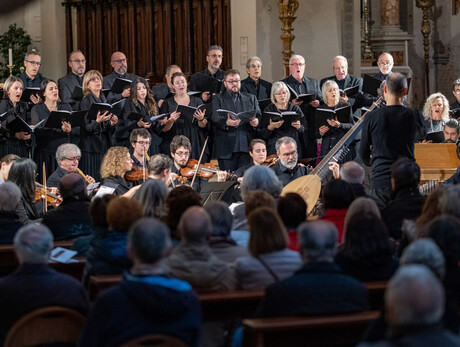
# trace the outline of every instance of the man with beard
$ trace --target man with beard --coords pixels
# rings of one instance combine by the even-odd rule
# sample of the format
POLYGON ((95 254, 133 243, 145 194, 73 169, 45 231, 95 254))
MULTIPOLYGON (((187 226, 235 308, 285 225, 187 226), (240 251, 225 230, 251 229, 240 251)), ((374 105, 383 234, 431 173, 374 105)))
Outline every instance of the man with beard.
POLYGON ((292 181, 298 178, 310 173, 309 169, 303 165, 297 163, 298 159, 297 145, 294 139, 290 137, 282 137, 278 139, 275 145, 277 153, 279 160, 272 168, 279 179, 283 184, 285 186, 292 181))
POLYGON ((58 80, 59 91, 59 95, 62 102, 70 104, 74 110, 78 110, 81 99, 79 100, 73 99, 72 96, 75 87, 82 87, 83 77, 85 73, 86 69, 86 60, 84 55, 80 50, 76 50, 71 52, 69 56, 68 64, 71 70, 71 71, 68 75, 63 77, 58 80))
POLYGON ((444 143, 456 143, 458 139, 459 135, 459 122, 455 119, 450 119, 444 126, 443 132, 444 136, 444 143))
MULTIPOLYGON (((126 79, 132 81, 139 77, 131 73, 127 73, 127 59, 124 53, 120 52, 114 52, 111 57, 111 65, 113 68, 113 73, 103 78, 103 89, 111 89, 114 83, 117 78, 121 78, 126 79)), ((115 94, 110 92, 107 98, 107 101, 112 104, 121 99, 129 97, 130 91, 129 85, 127 88, 125 88, 121 94, 115 94)))

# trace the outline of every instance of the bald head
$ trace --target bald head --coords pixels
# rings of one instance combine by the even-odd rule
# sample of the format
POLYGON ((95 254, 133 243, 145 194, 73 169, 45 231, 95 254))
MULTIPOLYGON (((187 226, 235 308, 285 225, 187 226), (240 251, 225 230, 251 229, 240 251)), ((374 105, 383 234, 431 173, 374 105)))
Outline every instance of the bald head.
POLYGON ((323 221, 315 221, 311 222, 304 222, 298 227, 298 231, 300 239, 300 249, 303 257, 306 262, 333 262, 335 253, 338 233, 337 229, 332 223, 323 221))
POLYGON ((111 59, 111 65, 113 68, 116 73, 123 75, 127 72, 127 60, 125 54, 121 52, 117 51, 112 54, 111 59))
POLYGON ((81 198, 86 195, 86 187, 84 178, 80 175, 76 173, 72 173, 64 176, 60 179, 59 189, 61 196, 65 199, 69 197, 74 197, 81 198))
POLYGON ((349 183, 354 184, 363 184, 364 180, 365 173, 363 167, 359 164, 353 161, 350 161, 343 164, 340 169, 340 178, 349 183))
POLYGON ((179 232, 182 236, 183 242, 188 243, 206 243, 207 238, 212 232, 212 225, 211 220, 207 211, 202 207, 194 206, 187 209, 182 215, 179 222, 178 228, 179 232))

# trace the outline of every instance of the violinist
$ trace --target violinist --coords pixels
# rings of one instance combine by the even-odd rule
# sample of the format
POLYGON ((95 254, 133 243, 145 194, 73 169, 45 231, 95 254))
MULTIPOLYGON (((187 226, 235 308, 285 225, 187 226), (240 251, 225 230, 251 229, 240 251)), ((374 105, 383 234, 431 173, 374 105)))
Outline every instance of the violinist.
POLYGON ((263 165, 267 157, 267 150, 265 141, 261 139, 252 139, 249 144, 249 154, 251 158, 251 162, 248 164, 239 168, 235 172, 236 176, 239 178, 243 177, 246 170, 255 165, 263 165))
MULTIPOLYGON (((67 174, 77 172, 81 174, 78 169, 79 162, 81 158, 81 152, 78 146, 74 144, 70 143, 66 143, 59 146, 56 151, 55 157, 59 167, 51 174, 47 180, 47 187, 59 187, 59 183, 61 178, 67 174)), ((87 182, 95 183, 94 178, 88 175, 85 176, 87 182)))
POLYGON ((119 196, 131 198, 139 188, 139 185, 132 188, 132 184, 124 179, 125 172, 131 171, 133 162, 130 155, 128 148, 119 146, 115 146, 108 149, 103 159, 101 167, 101 185, 114 189, 113 194, 119 196))
POLYGON ((141 128, 139 129, 135 129, 131 132, 130 137, 130 143, 133 148, 133 152, 131 156, 133 163, 133 167, 143 169, 147 169, 148 167, 147 151, 148 151, 152 138, 150 134, 146 129, 141 128))

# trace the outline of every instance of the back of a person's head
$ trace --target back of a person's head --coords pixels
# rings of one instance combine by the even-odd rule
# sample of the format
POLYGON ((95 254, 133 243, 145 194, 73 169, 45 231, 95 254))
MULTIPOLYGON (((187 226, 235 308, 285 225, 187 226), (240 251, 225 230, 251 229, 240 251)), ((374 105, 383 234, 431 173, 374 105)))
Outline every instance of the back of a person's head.
POLYGON ((255 209, 259 207, 266 207, 271 208, 276 212, 276 200, 270 194, 265 191, 261 190, 255 190, 247 193, 244 201, 245 215, 246 217, 255 209))
POLYGON ((448 189, 445 189, 439 201, 440 213, 445 214, 456 217, 458 219, 460 219, 460 185, 449 185, 448 189))
POLYGON ((111 200, 115 199, 117 197, 111 194, 107 194, 101 197, 95 197, 92 201, 90 207, 90 213, 92 224, 95 228, 108 229, 107 216, 107 206, 111 200))
POLYGON ((400 265, 417 264, 421 264, 426 266, 441 280, 445 277, 445 260, 441 250, 432 239, 428 238, 422 238, 414 241, 407 246, 400 258, 400 265))
POLYGON ((363 184, 365 176, 365 172, 363 167, 359 164, 353 161, 349 161, 341 165, 340 170, 340 178, 345 181, 351 184, 363 184))
POLYGON ((388 322, 391 328, 397 328, 409 326, 420 326, 438 323, 441 319, 444 309, 444 291, 440 282, 429 268, 423 265, 417 264, 401 266, 389 282, 385 294, 385 304, 388 322))
POLYGON ((78 199, 84 199, 86 195, 86 184, 84 178, 80 175, 76 173, 71 173, 62 177, 59 183, 59 191, 63 199, 66 199, 72 197, 78 199))
POLYGON ((109 230, 113 230, 127 232, 131 225, 138 220, 143 217, 142 206, 139 202, 123 197, 116 197, 108 203, 107 208, 107 221, 109 230))
POLYGON ((420 168, 416 162, 408 158, 400 158, 392 164, 391 169, 391 176, 394 186, 395 191, 402 188, 414 188, 418 187, 420 180, 420 168))
POLYGON ((0 185, 0 210, 7 211, 15 211, 19 205, 21 197, 21 191, 18 186, 14 183, 10 182, 6 182, 0 185))
POLYGON ((225 202, 221 201, 214 201, 207 203, 204 207, 208 213, 211 219, 212 225, 212 236, 217 237, 227 238, 230 236, 231 226, 232 228, 233 217, 230 211, 228 206, 225 202))
POLYGON ((362 215, 366 214, 367 215, 374 216, 374 218, 381 219, 381 214, 379 209, 376 203, 373 199, 366 197, 359 197, 354 200, 350 205, 347 211, 344 222, 344 235, 346 232, 347 228, 350 218, 356 215, 362 215))
POLYGON ((321 262, 319 261, 333 262, 336 250, 338 235, 338 231, 335 225, 329 222, 323 221, 310 221, 302 223, 298 228, 299 242, 299 247, 303 257, 306 262, 321 262))
POLYGON ((143 212, 145 217, 161 218, 165 214, 164 206, 168 191, 166 184, 161 180, 148 180, 143 184, 140 192, 138 201, 142 204, 143 208, 143 212))
POLYGON ((344 236, 344 242, 340 251, 345 256, 352 259, 374 262, 385 261, 393 257, 396 249, 394 243, 391 241, 386 228, 382 220, 371 214, 354 214, 348 221, 346 232, 344 236))
POLYGON ((395 72, 391 74, 386 78, 386 84, 388 93, 392 94, 396 96, 401 97, 404 95, 404 92, 407 87, 407 78, 403 75, 395 72))
POLYGON ((25 263, 38 264, 36 263, 47 264, 50 252, 53 246, 53 236, 50 230, 45 226, 41 224, 29 224, 20 228, 15 235, 13 243, 14 244, 15 251, 21 264, 25 263))
POLYGON ((163 258, 166 257, 172 245, 167 226, 162 222, 153 218, 142 218, 133 224, 129 229, 128 242, 128 246, 134 254, 134 255, 141 263, 148 264, 152 264, 157 262, 163 258))
POLYGON ((295 193, 288 193, 278 199, 277 211, 283 222, 286 228, 291 229, 296 229, 300 223, 306 221, 307 215, 307 205, 305 201, 299 194, 295 193))
POLYGON ((460 223, 458 219, 448 215, 442 215, 437 217, 427 225, 426 232, 426 236, 430 237, 438 246, 443 253, 445 260, 447 269, 458 268, 460 267, 460 223))
POLYGON ((202 206, 202 201, 200 195, 189 186, 182 185, 175 188, 170 191, 166 199, 165 206, 166 204, 166 223, 170 229, 173 237, 177 236, 175 232, 179 221, 181 217, 185 210, 192 206, 202 206))
POLYGON ((250 231, 250 236, 248 245, 248 249, 251 255, 255 257, 259 256, 260 254, 264 254, 282 250, 286 248, 288 244, 288 237, 284 225, 274 209, 266 207, 258 207, 248 215, 248 223, 250 231))
POLYGON ((279 180, 274 171, 266 166, 260 165, 256 165, 247 170, 244 175, 244 179, 241 185, 241 195, 244 201, 249 191, 257 190, 261 190, 265 191, 271 195, 275 198, 278 198, 281 193, 282 188, 282 184, 279 180))
POLYGON ((348 208, 354 199, 355 198, 353 190, 349 183, 341 179, 333 179, 326 184, 323 191, 323 197, 324 205, 326 209, 343 209, 348 208))
POLYGON ((441 214, 440 203, 441 198, 444 194, 447 188, 440 186, 430 193, 426 199, 424 204, 422 208, 422 211, 419 217, 415 220, 415 224, 420 230, 420 234, 421 236, 426 234, 426 227, 428 223, 441 214))
POLYGON ((181 237, 182 241, 187 244, 202 244, 206 243, 207 239, 212 233, 212 225, 211 220, 208 213, 203 207, 199 206, 192 206, 185 211, 182 215, 179 221, 178 228, 178 232, 181 237))

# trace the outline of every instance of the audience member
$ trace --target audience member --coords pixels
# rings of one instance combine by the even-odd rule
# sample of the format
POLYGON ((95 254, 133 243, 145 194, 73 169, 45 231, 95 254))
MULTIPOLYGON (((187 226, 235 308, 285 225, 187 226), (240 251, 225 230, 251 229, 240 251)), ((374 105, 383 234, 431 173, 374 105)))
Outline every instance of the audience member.
POLYGON ((169 262, 172 276, 188 282, 197 292, 227 291, 235 288, 235 281, 233 271, 213 253, 207 241, 212 233, 212 228, 211 219, 205 209, 200 206, 192 206, 183 213, 180 219, 178 227, 178 232, 181 236, 181 240, 180 245, 176 246, 169 258, 169 262))
POLYGON ((144 218, 135 223, 130 229, 128 239, 128 254, 133 264, 130 272, 125 274, 121 283, 103 293, 96 301, 90 313, 79 342, 79 346, 115 346, 137 337, 152 334, 170 335, 181 340, 188 346, 198 346, 200 337, 201 311, 200 304, 190 285, 183 281, 169 277, 165 262, 171 250, 172 245, 169 235, 169 229, 161 222, 151 218, 144 218))
POLYGON ((379 209, 376 203, 373 199, 365 197, 360 197, 352 201, 349 207, 345 216, 344 223, 344 235, 346 234, 347 226, 350 219, 356 215, 363 215, 368 214, 373 216, 378 219, 381 219, 381 214, 379 209))
POLYGON ((330 162, 329 167, 333 174, 334 179, 340 178, 350 184, 353 190, 354 194, 356 198, 361 197, 366 197, 367 195, 364 190, 365 170, 361 165, 354 161, 348 161, 341 165, 335 162, 330 162))
POLYGON ((368 297, 366 289, 362 283, 350 276, 343 274, 340 269, 334 262, 334 257, 337 244, 337 229, 332 223, 322 221, 304 222, 299 226, 300 250, 305 264, 292 276, 266 287, 266 293, 256 313, 256 317, 270 317, 338 314, 364 311, 368 309, 368 297))
POLYGON ((86 184, 84 178, 80 175, 76 173, 71 173, 62 178, 59 185, 59 191, 63 200, 61 204, 56 208, 49 211, 43 216, 42 223, 47 226, 51 230, 56 241, 73 239, 77 237, 90 234, 92 231, 91 219, 89 211, 90 201, 86 193, 86 184))
POLYGON ((303 198, 299 194, 295 193, 288 193, 278 199, 277 211, 282 220, 285 227, 286 227, 289 239, 289 243, 288 248, 295 251, 299 251, 298 239, 298 235, 297 228, 301 223, 306 221, 307 217, 307 205, 303 198))
POLYGON ((0 184, 3 184, 8 179, 8 175, 11 167, 15 160, 20 159, 20 157, 14 154, 8 154, 1 158, 0 163, 0 184))
POLYGON ((439 206, 441 214, 446 214, 460 219, 460 198, 459 200, 460 192, 460 185, 456 185, 445 189, 439 201, 439 206))
POLYGON ((235 269, 235 273, 238 289, 244 289, 265 288, 266 286, 279 281, 290 276, 301 267, 302 263, 301 258, 299 253, 288 249, 288 236, 280 218, 273 208, 265 207, 259 207, 252 211, 248 217, 248 222, 250 229, 250 237, 248 247, 251 256, 237 259, 235 269))
POLYGON ((212 227, 212 233, 208 241, 212 251, 219 259, 228 265, 233 265, 238 257, 244 257, 249 255, 246 248, 236 244, 236 243, 231 237, 230 233, 233 221, 233 217, 226 203, 221 201, 214 201, 206 204, 204 207, 211 219, 212 227))
POLYGON ((48 266, 50 252, 53 247, 53 236, 47 227, 37 224, 30 224, 19 229, 14 238, 14 247, 20 265, 13 274, 0 279, 0 318, 0 341, 2 345, 7 332, 12 325, 25 314, 36 309, 47 306, 62 306, 77 310, 85 315, 89 305, 87 295, 82 285, 75 279, 65 274, 60 273, 48 266))
POLYGON ((12 244, 14 236, 19 228, 23 225, 20 221, 16 211, 19 206, 21 199, 21 192, 17 185, 11 182, 5 182, 4 184, 0 184, 0 223, 1 227, 0 236, 0 244, 12 244))
POLYGON ((168 189, 164 181, 155 179, 150 179, 142 185, 142 189, 137 200, 142 204, 143 208, 143 213, 144 217, 150 217, 154 218, 161 219, 165 216, 165 201, 168 194, 168 189))

